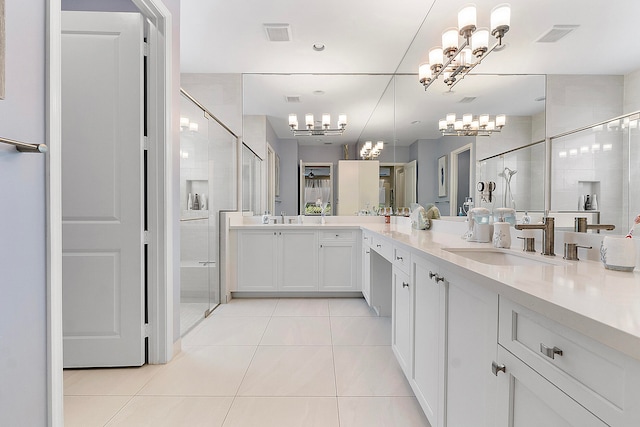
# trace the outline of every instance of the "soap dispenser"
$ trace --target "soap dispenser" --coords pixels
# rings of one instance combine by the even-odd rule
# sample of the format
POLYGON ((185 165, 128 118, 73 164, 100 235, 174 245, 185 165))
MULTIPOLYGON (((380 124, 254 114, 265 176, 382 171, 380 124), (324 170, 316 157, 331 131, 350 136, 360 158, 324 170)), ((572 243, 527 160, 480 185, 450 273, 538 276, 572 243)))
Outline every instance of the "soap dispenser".
POLYGON ((497 248, 504 248, 509 249, 511 244, 511 233, 510 228, 511 224, 505 221, 504 217, 500 216, 499 221, 494 223, 493 246, 497 248))

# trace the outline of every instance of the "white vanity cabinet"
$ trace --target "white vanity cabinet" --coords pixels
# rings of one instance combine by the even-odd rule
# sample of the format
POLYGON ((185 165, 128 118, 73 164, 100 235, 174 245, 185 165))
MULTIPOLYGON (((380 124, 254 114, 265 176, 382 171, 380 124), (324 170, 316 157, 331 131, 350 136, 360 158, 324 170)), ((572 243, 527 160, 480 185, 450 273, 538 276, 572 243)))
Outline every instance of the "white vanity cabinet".
POLYGON ((499 352, 498 362, 505 371, 498 373, 499 383, 499 426, 561 425, 574 426, 640 426, 640 371, 637 362, 602 344, 507 299, 500 298, 499 352), (523 418, 523 413, 532 415, 523 418))
POLYGON ((371 305, 371 300, 370 296, 371 292, 371 248, 370 244, 372 240, 372 235, 364 230, 362 233, 362 241, 361 246, 362 250, 361 254, 362 258, 361 289, 364 297, 368 304, 371 305))
POLYGON ((270 230, 242 230, 238 232, 238 268, 237 291, 317 291, 319 280, 318 233, 313 230, 288 230, 272 229, 270 230))
POLYGON ((407 378, 411 378, 413 354, 412 347, 413 313, 412 307, 413 299, 412 293, 413 289, 410 275, 395 263, 393 263, 392 270, 392 349, 401 367, 407 378))
POLYGON ((414 304, 413 329, 414 367, 410 382, 416 396, 432 427, 444 427, 446 364, 446 329, 448 282, 444 277, 439 275, 439 267, 434 263, 422 257, 412 255, 413 275, 413 292, 414 304))
POLYGON ((357 233, 351 230, 347 231, 333 230, 335 231, 321 231, 319 237, 319 262, 320 274, 319 291, 355 291, 359 290, 358 281, 358 275, 360 268, 359 246, 357 243, 356 237, 357 233))
POLYGON ((238 273, 237 286, 239 290, 254 291, 273 291, 277 290, 277 269, 279 257, 277 251, 277 232, 274 230, 247 230, 238 233, 238 273))
POLYGON ((495 427, 495 415, 497 385, 497 379, 491 369, 492 363, 496 361, 498 324, 498 295, 462 276, 441 268, 439 273, 448 283, 447 344, 446 427, 495 427))

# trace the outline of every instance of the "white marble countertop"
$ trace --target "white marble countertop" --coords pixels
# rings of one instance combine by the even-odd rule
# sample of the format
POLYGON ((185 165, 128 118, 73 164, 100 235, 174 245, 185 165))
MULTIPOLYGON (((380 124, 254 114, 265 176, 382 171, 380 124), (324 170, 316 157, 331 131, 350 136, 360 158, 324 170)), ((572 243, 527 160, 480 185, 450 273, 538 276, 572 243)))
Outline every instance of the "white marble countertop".
POLYGON ((459 234, 429 230, 415 230, 408 226, 367 221, 360 222, 344 222, 293 224, 255 224, 233 225, 229 229, 239 230, 244 229, 256 230, 263 229, 360 229, 370 231, 411 249, 419 255, 438 258, 444 267, 543 315, 640 361, 640 273, 606 270, 600 262, 586 260, 566 261, 560 256, 550 258, 537 254, 525 255, 522 251, 514 249, 507 250, 535 259, 550 262, 537 265, 512 265, 506 266, 485 264, 448 251, 447 248, 493 248, 490 243, 471 243, 461 239, 459 234))
MULTIPOLYGON (((600 262, 584 260, 576 261, 565 261, 561 256, 551 257, 552 264, 513 266, 498 266, 478 262, 445 250, 447 248, 494 248, 488 243, 469 243, 454 234, 430 231, 414 230, 409 227, 390 224, 367 224, 362 226, 362 230, 368 230, 443 261, 447 268, 463 275, 511 300, 537 312, 636 359, 640 360, 640 273, 606 270, 600 262)), ((550 260, 539 254, 531 254, 532 259, 550 260)), ((524 255, 520 250, 510 249, 520 255, 524 255)))

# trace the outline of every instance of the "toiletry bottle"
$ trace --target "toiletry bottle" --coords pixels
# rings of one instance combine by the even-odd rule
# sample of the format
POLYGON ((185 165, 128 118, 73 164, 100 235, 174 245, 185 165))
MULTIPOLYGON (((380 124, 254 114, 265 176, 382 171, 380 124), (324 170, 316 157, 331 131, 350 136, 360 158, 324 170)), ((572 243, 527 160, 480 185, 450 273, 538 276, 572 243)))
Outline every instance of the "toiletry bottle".
POLYGON ((187 210, 192 210, 193 208, 193 198, 191 193, 188 193, 187 210))
POLYGON ((264 224, 268 224, 269 222, 269 216, 267 211, 265 211, 262 217, 262 223, 264 224))
POLYGON ((584 195, 580 195, 579 197, 578 206, 578 211, 584 211, 585 203, 585 199, 584 195))
POLYGON ((194 197, 193 206, 193 210, 200 210, 199 199, 197 192, 194 197))
POLYGON ((462 207, 459 207, 458 217, 459 216, 466 216, 464 212, 463 211, 462 207))
POLYGON ((598 210, 598 205, 597 196, 595 193, 592 195, 591 204, 591 209, 594 210, 598 210))
POLYGON ((589 195, 586 195, 585 202, 585 212, 586 210, 590 210, 592 209, 591 204, 591 200, 589 195))

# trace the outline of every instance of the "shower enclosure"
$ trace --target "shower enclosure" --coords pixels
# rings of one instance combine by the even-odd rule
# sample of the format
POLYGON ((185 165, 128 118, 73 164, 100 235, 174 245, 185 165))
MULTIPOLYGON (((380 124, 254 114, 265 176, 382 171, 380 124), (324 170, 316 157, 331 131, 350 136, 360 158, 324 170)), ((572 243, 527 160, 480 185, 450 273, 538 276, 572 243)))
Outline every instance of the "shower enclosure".
POLYGON ((236 166, 238 138, 187 93, 182 90, 180 129, 180 330, 181 337, 214 309, 220 302, 219 237, 219 212, 227 210, 236 210, 237 179, 236 166))

